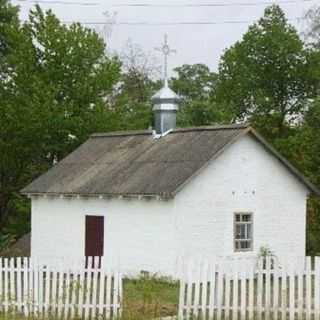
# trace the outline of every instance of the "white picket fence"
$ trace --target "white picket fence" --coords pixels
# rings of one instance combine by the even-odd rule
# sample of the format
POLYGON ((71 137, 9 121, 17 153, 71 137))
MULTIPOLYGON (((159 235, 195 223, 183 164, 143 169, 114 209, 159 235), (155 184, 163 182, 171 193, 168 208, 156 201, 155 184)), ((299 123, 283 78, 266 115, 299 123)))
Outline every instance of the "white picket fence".
POLYGON ((66 268, 61 265, 60 267, 47 265, 42 265, 35 261, 27 258, 0 258, 0 311, 6 313, 18 313, 27 316, 51 317, 63 319, 72 318, 94 319, 99 317, 108 318, 114 318, 121 315, 122 287, 122 277, 120 273, 107 271, 102 268, 92 266, 97 265, 95 258, 89 258, 87 265, 81 264, 66 268))
POLYGON ((269 257, 253 261, 220 259, 210 263, 205 261, 201 263, 188 262, 181 275, 180 286, 179 308, 178 315, 179 319, 230 319, 235 320, 250 319, 267 320, 271 319, 292 320, 298 319, 313 320, 320 319, 320 257, 312 259, 308 257, 287 263, 281 263, 275 258, 269 257))

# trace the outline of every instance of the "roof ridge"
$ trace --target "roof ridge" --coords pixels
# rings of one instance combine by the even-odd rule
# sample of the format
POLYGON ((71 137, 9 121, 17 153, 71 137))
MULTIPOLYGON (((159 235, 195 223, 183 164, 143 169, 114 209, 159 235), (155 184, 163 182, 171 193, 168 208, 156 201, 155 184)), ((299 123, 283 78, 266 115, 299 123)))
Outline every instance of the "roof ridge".
POLYGON ((248 123, 244 123, 240 124, 236 124, 222 125, 218 125, 191 127, 181 128, 177 128, 172 131, 172 133, 179 132, 198 131, 205 131, 224 130, 241 129, 245 129, 250 127, 250 124, 248 123))
POLYGON ((139 135, 143 135, 152 134, 152 130, 130 130, 126 131, 117 131, 101 133, 94 133, 89 136, 95 138, 101 137, 105 137, 122 136, 139 135))
MULTIPOLYGON (((181 128, 177 128, 171 131, 171 133, 187 132, 196 131, 209 131, 220 130, 245 129, 251 126, 247 123, 243 123, 241 124, 217 125, 205 126, 189 127, 181 128)), ((95 133, 90 136, 94 138, 103 137, 125 136, 138 135, 147 135, 152 134, 152 130, 131 130, 127 131, 118 131, 102 133, 95 133)))

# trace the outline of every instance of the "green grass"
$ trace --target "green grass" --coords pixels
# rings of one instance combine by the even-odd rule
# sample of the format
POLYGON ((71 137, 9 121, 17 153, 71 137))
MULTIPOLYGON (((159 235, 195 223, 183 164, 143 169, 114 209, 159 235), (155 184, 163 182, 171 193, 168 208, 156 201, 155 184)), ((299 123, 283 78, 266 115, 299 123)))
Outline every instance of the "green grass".
POLYGON ((160 278, 144 274, 138 279, 128 279, 124 280, 124 303, 123 314, 126 319, 153 319, 168 316, 172 316, 177 315, 178 306, 179 288, 178 283, 166 278, 160 278))

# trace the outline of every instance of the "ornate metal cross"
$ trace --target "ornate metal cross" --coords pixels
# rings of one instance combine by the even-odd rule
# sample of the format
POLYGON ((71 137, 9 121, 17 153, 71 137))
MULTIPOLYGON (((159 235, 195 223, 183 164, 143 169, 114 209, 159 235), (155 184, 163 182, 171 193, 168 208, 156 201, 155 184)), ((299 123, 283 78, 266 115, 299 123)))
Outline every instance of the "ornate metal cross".
POLYGON ((156 50, 162 52, 164 56, 164 79, 166 85, 168 81, 168 56, 172 53, 176 53, 176 50, 174 50, 169 47, 168 40, 168 36, 166 33, 164 37, 164 42, 162 46, 160 48, 156 48, 156 50))

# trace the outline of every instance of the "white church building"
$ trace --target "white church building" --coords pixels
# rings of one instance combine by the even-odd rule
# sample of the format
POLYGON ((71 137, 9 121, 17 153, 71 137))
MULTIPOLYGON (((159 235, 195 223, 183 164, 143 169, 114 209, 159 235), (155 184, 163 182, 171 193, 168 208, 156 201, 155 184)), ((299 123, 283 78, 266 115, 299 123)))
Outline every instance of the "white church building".
POLYGON ((122 132, 94 134, 86 142, 55 166, 23 189, 22 193, 30 197, 32 202, 31 256, 43 260, 61 257, 78 260, 86 256, 101 256, 104 263, 111 267, 136 272, 143 270, 171 275, 175 273, 177 261, 180 257, 194 257, 211 258, 215 256, 248 257, 255 256, 262 247, 267 247, 278 256, 287 255, 304 256, 306 245, 306 203, 310 194, 319 194, 318 189, 305 178, 261 137, 254 129, 246 125, 211 126, 179 129, 175 128, 178 97, 166 84, 153 98, 155 121, 155 131, 122 132))

